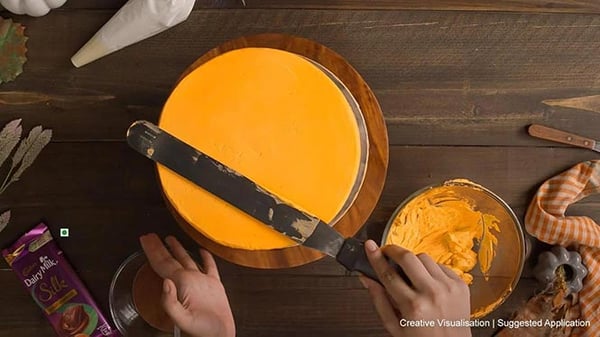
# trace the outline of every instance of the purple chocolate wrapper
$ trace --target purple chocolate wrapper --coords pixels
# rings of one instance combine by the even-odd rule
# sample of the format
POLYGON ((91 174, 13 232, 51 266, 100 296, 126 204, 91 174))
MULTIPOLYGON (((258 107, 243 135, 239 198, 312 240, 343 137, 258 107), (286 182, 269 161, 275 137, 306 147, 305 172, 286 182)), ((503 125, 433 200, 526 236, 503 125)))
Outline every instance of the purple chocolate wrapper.
POLYGON ((99 309, 89 292, 73 269, 61 250, 57 246, 45 224, 41 223, 21 237, 10 247, 2 251, 3 256, 21 281, 34 300, 42 310, 60 337, 99 337, 104 336, 121 337, 120 333, 112 326, 99 309))

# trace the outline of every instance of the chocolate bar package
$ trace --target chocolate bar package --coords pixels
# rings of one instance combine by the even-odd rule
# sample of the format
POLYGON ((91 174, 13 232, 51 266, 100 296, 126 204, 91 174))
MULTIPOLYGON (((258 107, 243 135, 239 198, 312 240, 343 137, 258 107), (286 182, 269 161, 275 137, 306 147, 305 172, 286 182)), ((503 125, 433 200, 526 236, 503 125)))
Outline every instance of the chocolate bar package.
POLYGON ((2 255, 21 281, 34 300, 40 307, 60 337, 98 337, 103 336, 120 337, 119 332, 110 325, 69 263, 61 250, 57 246, 46 225, 42 223, 37 226, 17 240, 12 246, 2 251, 2 255))

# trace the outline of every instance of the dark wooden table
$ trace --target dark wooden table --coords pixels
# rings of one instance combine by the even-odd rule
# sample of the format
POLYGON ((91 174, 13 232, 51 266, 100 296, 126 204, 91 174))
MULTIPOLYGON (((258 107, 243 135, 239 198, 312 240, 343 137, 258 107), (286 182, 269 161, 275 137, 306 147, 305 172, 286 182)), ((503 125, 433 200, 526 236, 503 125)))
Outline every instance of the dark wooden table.
MULTIPOLYGON (((161 107, 180 73, 200 55, 224 41, 244 35, 266 32, 288 33, 313 39, 334 49, 355 66, 375 91, 385 114, 390 139, 390 165, 385 189, 378 206, 358 236, 378 239, 394 208, 410 193, 426 185, 455 177, 466 177, 487 186, 509 202, 521 219, 537 186, 547 178, 583 160, 600 158, 599 154, 530 138, 526 133, 528 123, 542 123, 600 139, 600 5, 595 1, 384 1, 248 0, 246 9, 239 2, 198 0, 194 11, 183 25, 77 70, 68 59, 126 1, 122 0, 73 0, 42 19, 1 14, 26 24, 29 50, 25 71, 15 82, 0 85, 0 122, 22 117, 26 129, 39 124, 54 129, 54 139, 20 181, 0 196, 0 205, 13 211, 12 223, 0 236, 1 248, 41 220, 46 221, 57 238, 59 227, 70 227, 70 238, 57 240, 107 314, 108 290, 113 272, 126 257, 138 249, 137 236, 148 231, 185 237, 163 204, 152 163, 131 151, 124 142, 125 129, 136 119, 157 120, 161 107)), ((237 321, 238 336, 386 336, 366 292, 357 281, 329 258, 288 270, 254 270, 218 261, 237 321)), ((3 260, 0 264, 0 336, 55 336, 40 312, 3 260)), ((535 250, 514 293, 490 318, 506 317, 537 288, 530 272, 535 250)), ((600 218, 600 198, 589 198, 570 208, 571 212, 600 218)), ((491 336, 492 329, 473 329, 474 336, 491 336)))

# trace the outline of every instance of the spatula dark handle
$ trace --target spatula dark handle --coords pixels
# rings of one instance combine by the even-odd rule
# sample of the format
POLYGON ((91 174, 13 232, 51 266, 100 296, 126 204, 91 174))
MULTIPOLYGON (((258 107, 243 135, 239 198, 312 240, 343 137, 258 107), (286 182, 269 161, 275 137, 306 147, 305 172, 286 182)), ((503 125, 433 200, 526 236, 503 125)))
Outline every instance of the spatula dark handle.
POLYGON ((357 271, 374 280, 379 281, 376 273, 373 269, 366 255, 364 244, 365 243, 354 238, 347 238, 345 241, 336 258, 338 262, 344 266, 349 271, 357 271))
MULTIPOLYGON (((344 266, 347 270, 359 272, 372 279, 380 283, 381 283, 376 273, 373 269, 366 255, 364 246, 364 242, 354 238, 347 238, 345 241, 336 258, 338 262, 344 266)), ((406 282, 410 284, 409 279, 399 266, 394 263, 390 263, 394 269, 406 282)))

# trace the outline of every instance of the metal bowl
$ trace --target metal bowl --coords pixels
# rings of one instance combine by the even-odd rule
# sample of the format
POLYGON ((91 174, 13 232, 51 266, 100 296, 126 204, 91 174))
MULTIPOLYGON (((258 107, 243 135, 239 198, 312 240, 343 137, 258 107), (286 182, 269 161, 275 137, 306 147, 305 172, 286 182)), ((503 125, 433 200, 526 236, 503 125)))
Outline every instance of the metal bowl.
POLYGON ((496 255, 492 262, 487 281, 483 276, 478 263, 470 272, 473 277, 473 282, 469 285, 471 305, 471 318, 480 318, 490 313, 502 304, 516 286, 520 278, 526 256, 526 251, 524 234, 518 219, 507 203, 494 193, 482 186, 463 179, 454 179, 440 184, 428 186, 412 194, 399 205, 388 222, 382 238, 382 245, 387 245, 394 221, 401 211, 412 201, 433 189, 450 187, 453 192, 472 201, 476 210, 493 215, 499 220, 500 232, 496 234, 498 241, 496 248, 496 255))

